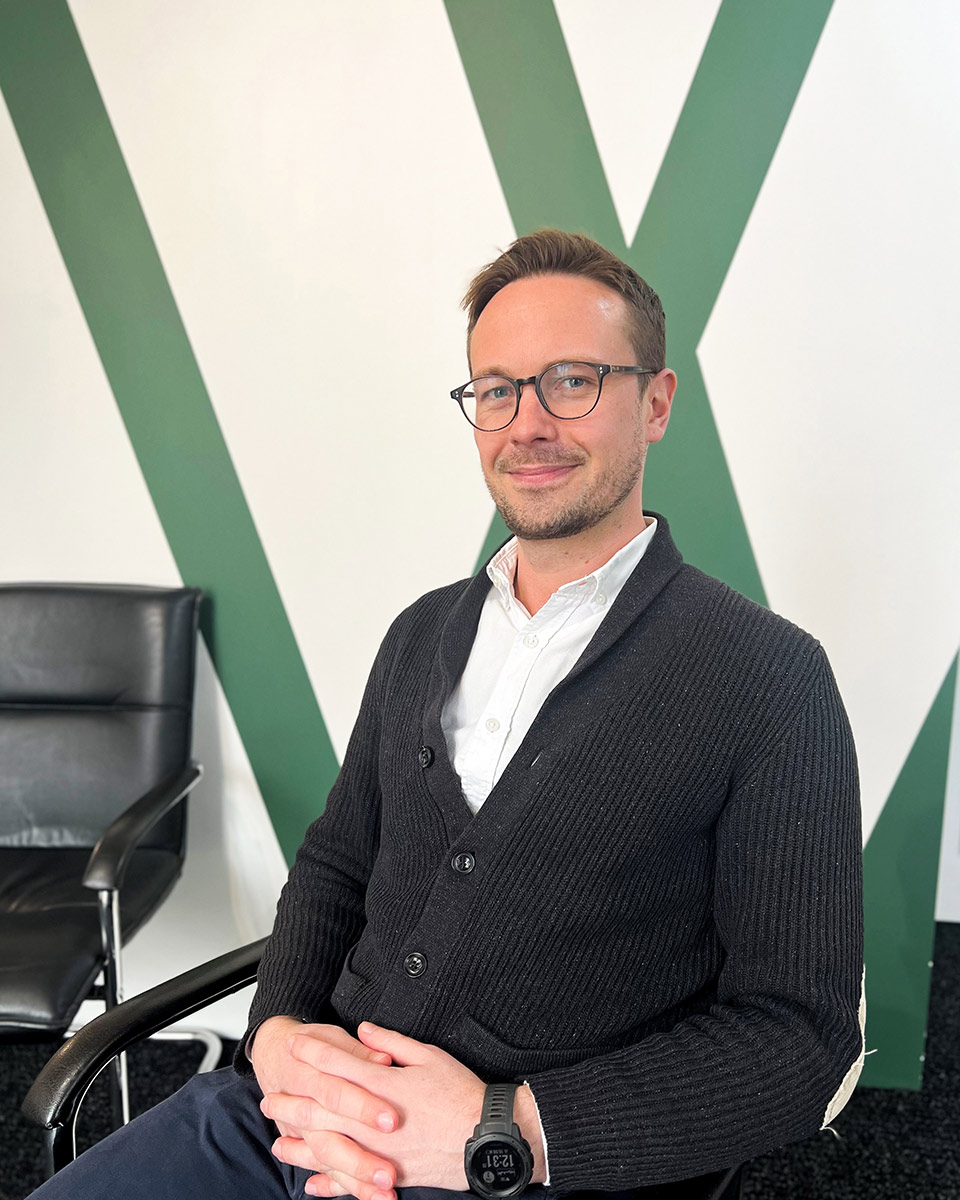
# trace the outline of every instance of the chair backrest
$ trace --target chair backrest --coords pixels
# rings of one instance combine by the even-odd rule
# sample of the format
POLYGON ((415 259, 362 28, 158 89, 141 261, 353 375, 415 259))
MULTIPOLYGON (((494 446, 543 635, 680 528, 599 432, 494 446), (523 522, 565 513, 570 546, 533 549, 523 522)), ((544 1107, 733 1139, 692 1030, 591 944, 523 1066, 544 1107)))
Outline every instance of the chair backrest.
MULTIPOLYGON (((94 845, 106 826, 145 791, 190 761, 196 636, 201 591, 115 585, 19 584, 0 586, 0 846, 83 847, 94 845)), ((156 825, 142 845, 182 851, 183 805, 156 825)))

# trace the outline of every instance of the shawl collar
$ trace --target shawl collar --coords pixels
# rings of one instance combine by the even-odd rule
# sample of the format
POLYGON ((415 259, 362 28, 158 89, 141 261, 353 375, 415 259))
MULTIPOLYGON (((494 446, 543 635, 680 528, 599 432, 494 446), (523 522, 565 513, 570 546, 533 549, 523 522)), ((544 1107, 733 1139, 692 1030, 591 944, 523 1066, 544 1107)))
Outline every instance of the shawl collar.
MULTIPOLYGON (((462 674, 474 641, 483 603, 491 586, 485 562, 454 603, 441 630, 438 651, 432 667, 423 722, 424 743, 435 747, 437 768, 430 782, 430 790, 441 805, 450 836, 454 839, 473 816, 463 796, 459 779, 449 758, 441 723, 442 708, 462 674)), ((543 732, 554 698, 618 641, 680 569, 683 560, 671 537, 667 521, 662 515, 650 512, 658 521, 657 532, 642 559, 627 580, 603 621, 577 661, 544 702, 523 743, 543 732)))

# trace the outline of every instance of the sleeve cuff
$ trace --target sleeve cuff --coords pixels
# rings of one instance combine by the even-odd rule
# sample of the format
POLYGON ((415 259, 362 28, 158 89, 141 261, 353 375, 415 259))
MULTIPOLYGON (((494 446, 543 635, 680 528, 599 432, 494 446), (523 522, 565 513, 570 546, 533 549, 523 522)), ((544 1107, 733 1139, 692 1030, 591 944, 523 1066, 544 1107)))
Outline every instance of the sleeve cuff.
POLYGON ((524 1084, 530 1092, 534 1105, 540 1129, 541 1139, 544 1155, 544 1162, 546 1177, 543 1183, 543 1187, 548 1187, 550 1183, 550 1175, 549 1158, 547 1140, 535 1094, 527 1081, 523 1080, 524 1084))

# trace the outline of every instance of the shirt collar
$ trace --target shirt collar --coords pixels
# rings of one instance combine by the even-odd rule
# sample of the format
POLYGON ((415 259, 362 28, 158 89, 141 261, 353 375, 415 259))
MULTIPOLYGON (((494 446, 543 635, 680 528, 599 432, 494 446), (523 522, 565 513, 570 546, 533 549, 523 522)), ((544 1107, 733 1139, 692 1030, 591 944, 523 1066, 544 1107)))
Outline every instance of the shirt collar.
MULTIPOLYGON (((610 606, 644 555, 657 529, 657 518, 646 518, 649 522, 645 528, 593 573, 563 585, 553 594, 593 600, 601 605, 610 606)), ((517 538, 513 536, 494 556, 485 568, 495 587, 499 600, 508 615, 514 605, 519 606, 514 590, 518 545, 517 538)))

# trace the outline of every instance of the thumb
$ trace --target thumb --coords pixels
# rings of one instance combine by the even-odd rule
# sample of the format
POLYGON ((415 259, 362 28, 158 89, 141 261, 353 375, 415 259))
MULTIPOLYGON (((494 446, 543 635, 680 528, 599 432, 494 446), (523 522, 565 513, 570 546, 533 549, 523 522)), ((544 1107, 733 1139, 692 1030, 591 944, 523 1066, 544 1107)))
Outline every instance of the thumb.
POLYGON ((358 1026, 358 1039, 370 1049, 384 1051, 390 1055, 395 1065, 406 1066, 422 1063, 426 1060, 429 1047, 422 1043, 396 1031, 387 1029, 366 1021, 358 1026))

